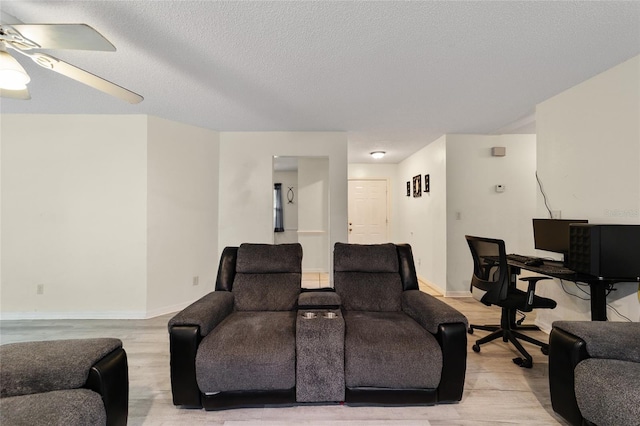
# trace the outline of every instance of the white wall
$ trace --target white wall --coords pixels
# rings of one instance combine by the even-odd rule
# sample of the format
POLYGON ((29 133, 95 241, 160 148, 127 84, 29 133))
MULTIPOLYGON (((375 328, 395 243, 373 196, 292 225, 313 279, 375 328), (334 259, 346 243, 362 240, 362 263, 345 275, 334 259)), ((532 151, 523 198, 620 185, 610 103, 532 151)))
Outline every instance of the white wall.
MULTIPOLYGON (((560 210, 563 218, 584 218, 593 223, 617 223, 640 224, 640 57, 635 57, 538 105, 536 111, 536 122, 538 135, 537 162, 538 173, 543 183, 552 210, 560 210)), ((567 295, 558 282, 554 286, 548 285, 542 286, 542 293, 558 301, 558 307, 550 311, 542 311, 537 315, 541 326, 549 329, 555 319, 590 319, 589 302, 567 295)), ((636 295, 637 283, 617 284, 617 290, 608 297, 608 303, 633 321, 640 321, 640 306, 636 295)), ((537 211, 539 217, 547 217, 542 196, 538 194, 537 211)), ((564 283, 567 291, 589 298, 571 283, 564 283)), ((608 314, 609 320, 623 320, 610 308, 608 314)))
POLYGON ((220 161, 219 228, 218 251, 227 246, 236 246, 244 242, 271 243, 273 239, 272 208, 272 159, 273 155, 290 156, 325 156, 329 158, 329 206, 330 248, 337 241, 347 241, 347 139, 345 132, 220 132, 220 161))
POLYGON ((2 273, 0 286, 2 318, 142 317, 146 309, 146 193, 147 175, 146 162, 147 132, 146 117, 137 115, 117 116, 89 115, 3 115, 1 119, 2 179, 2 273), (44 285, 44 294, 36 295, 37 285, 44 285))
POLYGON ((149 116, 148 123, 148 167, 147 220, 148 237, 147 260, 148 283, 147 288, 147 317, 176 311, 214 289, 218 263, 217 233, 218 219, 218 152, 219 146, 218 133, 208 130, 149 116), (198 277, 198 285, 193 285, 194 277, 198 277))
POLYGON ((398 165, 397 180, 396 186, 398 194, 394 220, 397 232, 395 237, 398 242, 407 242, 412 246, 416 270, 420 279, 439 289, 444 294, 447 290, 446 284, 447 262, 447 193, 448 189, 447 176, 447 164, 446 137, 443 136, 408 158, 398 165), (413 176, 422 175, 423 188, 424 192, 424 174, 430 174, 430 193, 423 192, 421 197, 406 196, 406 182, 410 182, 413 189, 413 176))
POLYGON ((217 266, 217 231, 218 145, 215 132, 143 115, 1 115, 2 179, 2 272, 0 285, 2 318, 142 318, 179 309, 213 288, 217 266), (199 286, 192 286, 192 276, 199 276, 199 286), (37 285, 44 285, 44 294, 36 294, 37 285))
POLYGON ((328 236, 329 226, 329 179, 329 162, 326 157, 310 158, 298 158, 298 190, 299 194, 298 215, 298 240, 303 248, 302 272, 329 272, 329 257, 330 249, 328 236))
POLYGON ((536 135, 446 135, 447 177, 447 295, 467 295, 473 268, 472 259, 464 235, 472 235, 503 239, 508 253, 534 254, 534 249, 531 219, 536 215, 536 183, 535 176, 536 154, 536 135), (495 146, 506 147, 506 157, 492 157, 491 148, 495 146), (494 191, 497 184, 505 185, 505 191, 501 193, 494 191))

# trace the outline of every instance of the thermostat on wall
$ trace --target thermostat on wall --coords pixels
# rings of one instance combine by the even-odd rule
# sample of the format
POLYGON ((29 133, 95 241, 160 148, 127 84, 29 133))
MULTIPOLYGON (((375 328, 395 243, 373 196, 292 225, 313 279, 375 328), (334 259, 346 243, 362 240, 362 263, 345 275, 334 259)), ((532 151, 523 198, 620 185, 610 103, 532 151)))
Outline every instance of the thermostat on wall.
POLYGON ((505 186, 501 184, 497 184, 496 186, 495 184, 495 191, 499 193, 501 193, 505 191, 505 186))

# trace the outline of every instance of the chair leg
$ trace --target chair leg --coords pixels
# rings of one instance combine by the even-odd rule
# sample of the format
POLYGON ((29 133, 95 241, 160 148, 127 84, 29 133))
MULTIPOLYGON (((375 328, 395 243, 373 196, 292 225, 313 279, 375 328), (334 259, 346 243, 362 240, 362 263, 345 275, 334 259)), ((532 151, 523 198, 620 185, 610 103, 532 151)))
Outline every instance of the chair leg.
POLYGON ((487 331, 492 331, 490 332, 496 331, 500 329, 500 325, 478 325, 470 324, 469 327, 469 331, 468 329, 469 334, 473 334, 473 330, 476 329, 487 331))
POLYGON ((549 346, 548 344, 541 341, 533 338, 529 336, 523 334, 517 331, 512 331, 512 334, 517 338, 526 341, 530 343, 541 347, 542 351, 545 355, 548 354, 548 350, 549 346))
POLYGON ((520 342, 516 339, 515 335, 511 332, 507 332, 508 339, 516 348, 520 352, 524 359, 518 357, 513 359, 513 362, 522 367, 527 368, 532 368, 533 360, 531 356, 524 348, 520 342))
POLYGON ((476 345, 480 345, 497 339, 500 338, 504 337, 504 330, 500 329, 476 341, 476 345))
POLYGON ((472 348, 476 352, 480 352, 480 345, 497 339, 502 338, 504 342, 511 342, 522 356, 513 359, 514 363, 526 368, 531 368, 533 364, 533 360, 531 356, 522 345, 518 339, 520 339, 532 344, 539 346, 544 354, 548 354, 548 344, 521 333, 520 330, 540 330, 536 325, 516 325, 514 320, 514 312, 503 307, 501 319, 501 326, 484 325, 484 326, 470 325, 469 330, 471 334, 474 327, 483 330, 492 331, 492 333, 476 341, 472 348))

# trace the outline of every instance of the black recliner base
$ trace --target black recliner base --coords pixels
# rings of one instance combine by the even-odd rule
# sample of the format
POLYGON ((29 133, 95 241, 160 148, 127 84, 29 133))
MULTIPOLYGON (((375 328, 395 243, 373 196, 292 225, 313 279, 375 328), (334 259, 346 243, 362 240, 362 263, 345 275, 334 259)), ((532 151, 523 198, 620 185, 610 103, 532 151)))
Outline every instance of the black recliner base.
POLYGON ((202 406, 208 411, 220 410, 236 408, 258 408, 271 405, 284 406, 291 406, 296 405, 296 397, 295 388, 287 390, 269 391, 253 391, 223 392, 208 395, 206 394, 201 395, 202 406))
POLYGON ((345 393, 345 404, 350 405, 433 405, 438 404, 437 389, 398 389, 376 388, 346 388, 345 393))

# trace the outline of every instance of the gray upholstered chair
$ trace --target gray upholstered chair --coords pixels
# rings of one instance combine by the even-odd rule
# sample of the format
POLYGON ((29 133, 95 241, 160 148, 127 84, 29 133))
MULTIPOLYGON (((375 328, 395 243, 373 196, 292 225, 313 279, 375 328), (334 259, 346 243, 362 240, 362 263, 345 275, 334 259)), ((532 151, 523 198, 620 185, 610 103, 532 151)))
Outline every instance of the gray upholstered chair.
POLYGON ((297 299, 301 290, 302 247, 298 244, 267 245, 263 244, 243 244, 239 247, 226 247, 221 256, 215 290, 186 308, 169 321, 171 368, 171 382, 174 404, 192 408, 203 407, 208 410, 238 406, 255 406, 270 403, 295 403, 296 342, 295 333, 297 299))
POLYGON ((553 326, 549 342, 549 376, 551 400, 553 409, 573 425, 596 425, 601 426, 640 425, 640 323, 634 322, 568 321, 555 321, 553 326))
POLYGON ((361 245, 337 243, 334 249, 334 287, 341 299, 345 328, 345 372, 346 392, 345 399, 346 403, 423 404, 459 401, 462 396, 466 368, 467 338, 467 320, 461 313, 439 300, 419 290, 411 249, 409 245, 382 244, 378 245, 361 245))
POLYGON ((107 338, 86 339, 15 343, 0 346, 0 425, 36 425, 94 426, 98 425, 123 426, 127 424, 128 412, 128 376, 127 357, 120 340, 107 338))

